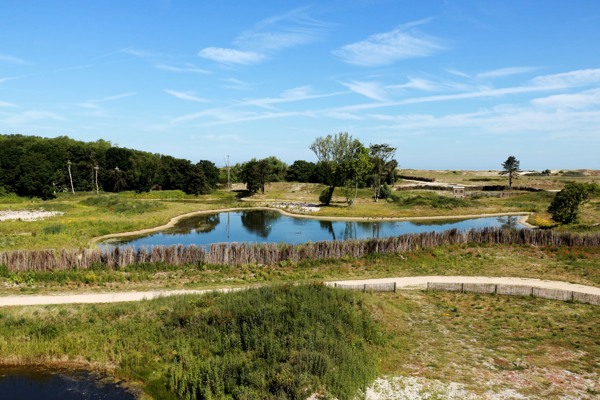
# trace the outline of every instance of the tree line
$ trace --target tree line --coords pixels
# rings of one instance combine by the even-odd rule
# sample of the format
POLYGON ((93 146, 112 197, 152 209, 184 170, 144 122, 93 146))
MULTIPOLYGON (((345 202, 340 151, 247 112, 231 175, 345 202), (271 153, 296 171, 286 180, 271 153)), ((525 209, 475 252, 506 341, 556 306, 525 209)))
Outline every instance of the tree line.
POLYGON ((82 142, 67 137, 47 138, 19 135, 0 135, 0 193, 14 193, 20 196, 50 199, 60 192, 75 191, 93 191, 118 192, 124 190, 143 192, 153 189, 174 190, 181 190, 189 194, 202 194, 211 192, 219 183, 219 169, 210 161, 202 160, 195 164, 188 160, 115 146, 104 140, 93 142, 82 142))

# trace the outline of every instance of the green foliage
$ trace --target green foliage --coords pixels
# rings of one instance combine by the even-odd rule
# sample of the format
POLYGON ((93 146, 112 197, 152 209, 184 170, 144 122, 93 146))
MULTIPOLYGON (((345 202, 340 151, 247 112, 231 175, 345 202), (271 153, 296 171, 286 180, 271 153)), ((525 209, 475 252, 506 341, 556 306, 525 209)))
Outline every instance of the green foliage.
POLYGON ((331 201, 333 195, 334 189, 335 188, 330 187, 326 187, 328 188, 323 189, 320 194, 319 196, 319 200, 321 204, 329 204, 331 201))
POLYGON ((103 210, 115 213, 128 215, 141 214, 165 208, 161 203, 137 200, 133 200, 125 199, 115 195, 111 195, 109 196, 96 196, 90 197, 82 201, 81 203, 88 206, 93 206, 103 210))
POLYGON ((42 230, 43 234, 50 235, 58 234, 62 232, 65 228, 64 224, 54 224, 46 226, 42 230))
MULTIPOLYGON (((327 170, 326 176, 328 180, 327 184, 333 189, 340 186, 344 186, 349 179, 355 181, 355 185, 365 179, 366 175, 371 169, 371 162, 368 151, 359 140, 354 139, 347 132, 342 132, 337 134, 324 137, 317 137, 310 147, 319 160, 319 164, 327 170)), ((329 205, 329 202, 325 202, 324 205, 329 205)))
POLYGON ((473 205, 469 200, 461 199, 448 196, 442 196, 435 194, 421 194, 417 195, 409 195, 399 196, 394 199, 395 202, 404 207, 414 207, 418 206, 423 207, 429 207, 437 209, 452 209, 460 207, 469 207, 473 205))
POLYGON ((287 168, 285 179, 290 182, 304 182, 302 183, 314 182, 313 179, 315 173, 316 165, 315 163, 309 162, 302 160, 297 160, 287 168))
POLYGON ((162 188, 172 190, 182 190, 192 194, 208 193, 216 187, 218 179, 218 170, 214 164, 204 160, 194 164, 187 160, 124 148, 115 147, 108 142, 102 140, 92 143, 81 142, 65 137, 51 138, 17 135, 0 135, 0 187, 7 192, 29 197, 39 197, 43 199, 50 199, 61 193, 71 191, 71 178, 68 172, 69 166, 75 191, 96 191, 96 171, 100 190, 111 192, 119 192, 125 190, 133 190, 137 192, 146 192, 153 188, 162 188))
POLYGON ((600 187, 595 183, 578 183, 572 182, 565 185, 565 187, 558 193, 556 195, 549 206, 548 211, 551 215, 553 220, 561 224, 567 224, 576 223, 578 220, 579 207, 583 204, 590 200, 592 196, 600 194, 600 187))
POLYGON ((508 174, 509 176, 509 189, 512 189, 512 181, 516 173, 520 172, 520 162, 513 156, 509 156, 505 162, 501 164, 503 169, 500 173, 504 175, 504 174, 508 174))
POLYGON ((351 399, 358 389, 365 388, 375 376, 374 361, 366 350, 367 344, 380 341, 380 333, 354 295, 318 286, 263 288, 251 292, 237 293, 224 296, 207 296, 203 304, 212 304, 208 309, 183 303, 163 318, 166 331, 177 330, 185 345, 178 346, 177 355, 169 372, 169 387, 181 398, 198 398, 203 399, 227 397, 240 398, 278 398, 303 399, 324 387, 329 394, 342 399, 351 399))

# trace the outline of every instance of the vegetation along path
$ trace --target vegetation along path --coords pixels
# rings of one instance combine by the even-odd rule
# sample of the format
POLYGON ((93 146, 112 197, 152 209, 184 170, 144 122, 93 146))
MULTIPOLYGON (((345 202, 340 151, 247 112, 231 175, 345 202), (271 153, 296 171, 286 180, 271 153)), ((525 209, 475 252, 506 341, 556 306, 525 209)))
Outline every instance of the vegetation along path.
MULTIPOLYGON (((415 277, 404 277, 358 280, 332 281, 325 283, 332 286, 336 283, 347 285, 355 285, 389 283, 395 283, 398 289, 424 289, 428 282, 452 282, 490 284, 500 284, 522 286, 529 286, 546 289, 555 289, 600 295, 600 287, 575 284, 566 282, 514 277, 489 277, 467 276, 419 276, 415 277)), ((242 288, 222 288, 220 289, 196 290, 165 290, 79 294, 33 295, 22 295, 0 296, 0 307, 5 306, 43 305, 58 304, 99 303, 111 303, 147 300, 160 297, 185 294, 201 294, 214 291, 226 292, 244 289, 242 288)))

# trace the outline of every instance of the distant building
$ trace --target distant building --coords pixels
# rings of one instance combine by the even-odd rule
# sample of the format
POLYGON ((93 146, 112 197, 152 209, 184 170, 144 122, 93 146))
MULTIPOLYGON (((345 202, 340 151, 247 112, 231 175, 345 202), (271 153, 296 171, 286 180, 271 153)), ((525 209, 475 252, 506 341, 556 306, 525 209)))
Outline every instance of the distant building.
POLYGON ((465 187, 463 186, 453 186, 453 194, 455 198, 465 198, 465 187))

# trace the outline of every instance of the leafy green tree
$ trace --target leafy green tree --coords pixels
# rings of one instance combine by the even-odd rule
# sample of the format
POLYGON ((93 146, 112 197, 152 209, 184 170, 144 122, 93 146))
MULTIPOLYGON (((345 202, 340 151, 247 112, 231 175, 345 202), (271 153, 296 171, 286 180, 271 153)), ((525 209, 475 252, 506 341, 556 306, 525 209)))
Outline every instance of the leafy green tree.
POLYGON ((566 184, 562 190, 556 194, 547 211, 551 214, 553 220, 561 224, 568 224, 578 222, 579 207, 590 200, 592 196, 600 195, 600 187, 595 183, 578 183, 572 182, 566 184))
POLYGON ((348 180, 358 181, 361 176, 365 160, 365 149, 361 142, 353 138, 347 132, 342 132, 337 134, 324 137, 319 137, 311 144, 310 148, 315 154, 322 168, 328 169, 326 175, 328 181, 323 183, 328 185, 327 193, 322 193, 320 199, 325 205, 329 205, 334 191, 335 187, 344 186, 348 180))
POLYGON ((291 182, 300 182, 304 183, 311 182, 311 178, 313 177, 316 166, 315 163, 309 162, 302 160, 296 160, 293 164, 289 166, 286 172, 286 181, 291 182))
POLYGON ((268 178, 264 180, 271 182, 281 182, 285 181, 285 178, 288 167, 286 163, 273 156, 260 160, 260 161, 267 165, 268 170, 269 174, 268 178))
POLYGON ((251 193, 257 193, 262 188, 261 181, 261 176, 260 165, 258 161, 254 158, 247 162, 243 163, 241 171, 241 178, 242 182, 246 184, 247 190, 251 193))
POLYGON ((392 147, 388 144, 372 144, 369 148, 369 154, 371 159, 371 163, 373 167, 373 179, 374 177, 373 185, 375 202, 377 202, 380 197, 382 182, 385 182, 385 178, 390 174, 389 168, 394 164, 389 163, 393 158, 395 154, 396 148, 392 147))
POLYGON ((206 182, 211 191, 217 187, 219 183, 219 169, 213 162, 206 160, 201 160, 195 165, 200 168, 201 168, 203 172, 206 179, 206 182))
POLYGON ((521 172, 520 167, 520 162, 513 156, 509 156, 505 162, 501 164, 504 169, 499 174, 504 175, 509 174, 509 189, 512 190, 512 180, 516 173, 521 172))
POLYGON ((183 189, 185 193, 197 195, 210 193, 212 190, 201 166, 197 165, 193 165, 190 163, 189 169, 186 175, 186 183, 183 189))

